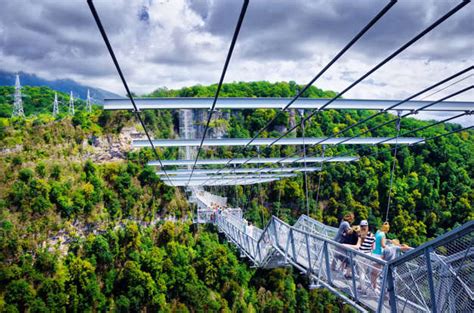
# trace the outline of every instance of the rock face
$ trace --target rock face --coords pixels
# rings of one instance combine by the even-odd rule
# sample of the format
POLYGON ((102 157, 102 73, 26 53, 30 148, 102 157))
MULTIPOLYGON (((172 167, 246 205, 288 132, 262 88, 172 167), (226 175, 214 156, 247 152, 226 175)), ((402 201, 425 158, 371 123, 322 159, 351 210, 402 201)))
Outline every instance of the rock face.
POLYGON ((122 160, 126 158, 127 153, 132 149, 131 144, 133 139, 145 137, 145 134, 140 132, 134 127, 130 127, 126 128, 123 128, 118 137, 107 135, 109 136, 98 137, 92 136, 83 142, 83 148, 85 152, 82 157, 91 159, 97 163, 101 163, 122 160))

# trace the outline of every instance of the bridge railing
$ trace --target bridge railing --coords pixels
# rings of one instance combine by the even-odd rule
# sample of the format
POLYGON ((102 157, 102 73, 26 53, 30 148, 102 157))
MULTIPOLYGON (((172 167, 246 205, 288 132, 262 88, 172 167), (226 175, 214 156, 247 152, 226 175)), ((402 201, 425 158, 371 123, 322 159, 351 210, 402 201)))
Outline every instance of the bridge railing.
POLYGON ((302 224, 291 226, 275 217, 271 218, 269 229, 273 229, 272 233, 276 235, 272 240, 288 262, 310 277, 317 285, 321 285, 331 289, 346 299, 354 305, 362 304, 374 311, 388 310, 388 299, 383 299, 379 302, 383 285, 381 280, 386 266, 386 262, 369 254, 365 254, 360 251, 336 242, 326 236, 326 232, 319 234, 299 228, 302 224))
POLYGON ((429 312, 474 312, 474 250, 473 246, 474 240, 474 220, 458 228, 420 246, 389 263, 388 276, 391 276, 393 283, 389 286, 391 302, 395 304, 391 307, 393 312, 404 312, 417 309, 429 312), (419 304, 418 308, 410 308, 410 302, 419 304))
POLYGON ((474 233, 474 222, 468 223, 415 249, 392 261, 388 262, 332 240, 335 229, 305 216, 301 217, 293 227, 273 216, 263 230, 250 225, 242 218, 240 209, 222 211, 213 217, 208 211, 202 211, 202 221, 212 222, 258 267, 272 267, 291 264, 313 280, 314 284, 324 286, 361 310, 369 310, 381 312, 474 312, 474 251, 473 247, 474 233))

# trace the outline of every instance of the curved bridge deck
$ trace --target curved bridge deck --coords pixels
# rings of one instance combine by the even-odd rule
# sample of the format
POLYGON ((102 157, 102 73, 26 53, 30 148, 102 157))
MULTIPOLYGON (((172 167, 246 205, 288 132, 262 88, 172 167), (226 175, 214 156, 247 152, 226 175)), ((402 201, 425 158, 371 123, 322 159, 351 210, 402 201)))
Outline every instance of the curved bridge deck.
POLYGON ((337 230, 304 215, 292 226, 273 216, 263 230, 247 224, 240 209, 217 209, 217 201, 221 206, 224 198, 218 197, 202 190, 192 192, 191 200, 199 205, 196 223, 213 223, 256 267, 265 268, 272 268, 292 265, 310 278, 312 286, 322 286, 330 290, 361 311, 392 312, 474 312, 474 249, 472 248, 474 239, 474 220, 464 225, 404 254, 400 257, 389 262, 340 244, 332 240, 337 230), (352 278, 346 279, 340 266, 344 258, 353 272, 352 278), (376 287, 371 286, 376 282, 376 287))

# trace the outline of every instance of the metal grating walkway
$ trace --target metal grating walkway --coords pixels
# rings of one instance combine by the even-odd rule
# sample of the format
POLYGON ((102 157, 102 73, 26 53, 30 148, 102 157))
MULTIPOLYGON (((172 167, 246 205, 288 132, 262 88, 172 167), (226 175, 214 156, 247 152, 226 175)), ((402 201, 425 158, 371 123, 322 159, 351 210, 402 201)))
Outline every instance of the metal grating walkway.
POLYGON ((222 207, 224 198, 218 197, 202 190, 193 190, 190 200, 199 204, 197 223, 213 223, 256 267, 271 268, 292 265, 310 278, 313 286, 324 286, 361 311, 392 312, 474 312, 474 251, 473 247, 474 233, 474 220, 406 253, 393 261, 388 262, 345 246, 333 241, 337 229, 323 224, 304 215, 292 226, 273 216, 263 230, 248 224, 243 217, 240 209, 216 209, 217 199, 222 207), (347 258, 354 274, 350 279, 344 278, 340 265, 342 258, 347 258), (376 288, 371 287, 371 275, 372 283, 376 282, 376 288))

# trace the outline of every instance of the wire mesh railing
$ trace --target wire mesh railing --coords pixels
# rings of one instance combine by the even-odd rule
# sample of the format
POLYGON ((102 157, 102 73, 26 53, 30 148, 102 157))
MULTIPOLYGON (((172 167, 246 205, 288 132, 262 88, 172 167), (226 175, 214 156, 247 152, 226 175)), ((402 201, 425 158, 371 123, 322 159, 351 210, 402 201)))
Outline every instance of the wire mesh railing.
POLYGON ((474 238, 474 222, 470 222, 442 236, 406 253, 400 257, 388 262, 371 254, 366 254, 349 246, 335 242, 333 238, 337 229, 323 224, 306 216, 301 216, 296 223, 292 226, 273 216, 263 230, 249 224, 242 216, 240 208, 239 209, 213 210, 214 215, 207 210, 198 210, 198 221, 212 223, 218 227, 219 231, 225 234, 228 240, 236 245, 243 255, 247 256, 256 267, 267 268, 292 265, 310 278, 312 285, 326 287, 359 309, 380 312, 474 312, 474 251, 472 247, 474 238))

